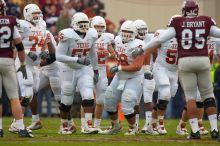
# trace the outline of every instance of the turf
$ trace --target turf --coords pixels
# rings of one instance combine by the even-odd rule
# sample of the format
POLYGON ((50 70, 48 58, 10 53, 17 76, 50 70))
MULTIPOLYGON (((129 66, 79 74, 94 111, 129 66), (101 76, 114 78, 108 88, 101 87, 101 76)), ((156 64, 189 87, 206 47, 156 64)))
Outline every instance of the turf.
MULTIPOLYGON (((125 145, 126 146, 138 145, 139 146, 163 146, 167 145, 172 146, 185 146, 189 145, 196 146, 209 146, 220 145, 220 142, 210 139, 210 135, 204 136, 203 135, 201 140, 187 140, 185 136, 179 136, 175 134, 176 126, 178 124, 178 120, 165 120, 165 124, 168 134, 161 136, 154 136, 146 135, 141 133, 136 136, 124 136, 124 134, 128 128, 126 121, 122 121, 123 131, 115 135, 85 135, 80 133, 80 119, 75 119, 78 131, 74 134, 70 135, 61 135, 57 134, 60 122, 59 118, 42 118, 42 122, 44 127, 40 130, 34 131, 33 133, 35 137, 33 138, 18 138, 16 134, 11 134, 13 133, 8 132, 8 128, 11 122, 11 118, 3 118, 4 130, 4 134, 5 132, 4 138, 0 138, 0 146, 16 146, 14 145, 23 146, 65 146, 69 145, 74 146, 121 146, 125 145)), ((109 120, 102 120, 102 127, 108 127, 110 123, 109 120)), ((209 130, 208 121, 204 121, 204 125, 209 130)), ((25 119, 27 126, 30 122, 30 117, 25 119)), ((140 122, 141 128, 144 124, 144 120, 141 120, 140 122)))

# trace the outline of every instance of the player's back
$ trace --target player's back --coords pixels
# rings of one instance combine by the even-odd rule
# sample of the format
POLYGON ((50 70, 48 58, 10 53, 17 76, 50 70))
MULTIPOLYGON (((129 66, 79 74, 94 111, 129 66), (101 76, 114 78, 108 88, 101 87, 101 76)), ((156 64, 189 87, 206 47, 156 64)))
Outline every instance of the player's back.
POLYGON ((0 57, 14 58, 13 57, 13 41, 14 33, 14 29, 17 24, 16 19, 14 16, 8 16, 0 15, 0 57))
POLYGON ((170 24, 168 24, 168 26, 173 27, 175 27, 174 28, 176 32, 176 36, 178 43, 178 52, 179 58, 183 57, 194 56, 208 56, 208 51, 206 43, 207 43, 207 38, 209 34, 211 26, 215 25, 214 19, 213 21, 212 18, 207 16, 188 17, 184 17, 182 16, 180 17, 176 17, 171 19, 170 24))

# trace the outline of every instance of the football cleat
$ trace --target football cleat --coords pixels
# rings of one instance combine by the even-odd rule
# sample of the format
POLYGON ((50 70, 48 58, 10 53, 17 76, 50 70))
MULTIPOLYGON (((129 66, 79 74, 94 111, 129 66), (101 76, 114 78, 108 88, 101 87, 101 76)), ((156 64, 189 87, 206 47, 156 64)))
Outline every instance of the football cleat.
POLYGON ((4 135, 3 129, 0 129, 0 137, 3 137, 4 135))
POLYGON ((118 123, 119 124, 111 124, 113 125, 109 128, 103 131, 102 134, 108 134, 109 135, 116 134, 122 130, 122 126, 118 123))
POLYGON ((23 129, 25 130, 19 130, 18 132, 18 136, 22 138, 30 138, 35 137, 30 133, 29 133, 27 129, 23 129))
POLYGON ((31 125, 27 127, 27 129, 34 130, 38 130, 42 128, 42 124, 41 121, 35 121, 37 122, 32 122, 32 124, 31 125))
POLYGON ((130 127, 128 130, 124 135, 128 136, 133 135, 137 135, 138 133, 138 128, 136 127, 132 129, 130 127))
POLYGON ((208 132, 203 126, 199 128, 200 135, 207 135, 208 133, 208 132))
POLYGON ((63 125, 60 126, 60 129, 58 133, 59 134, 64 134, 65 135, 72 134, 72 133, 69 129, 68 124, 69 123, 65 122, 61 124, 63 125))
POLYGON ((141 130, 142 133, 145 133, 147 131, 148 125, 149 124, 145 124, 143 128, 141 130))
POLYGON ((187 136, 187 139, 192 139, 190 140, 196 139, 200 139, 200 132, 198 131, 195 133, 193 133, 192 130, 189 136, 187 136))
POLYGON ((76 126, 74 122, 68 122, 68 128, 70 132, 75 133, 77 131, 76 126))
POLYGON ((154 127, 150 125, 149 127, 148 125, 146 132, 145 130, 145 134, 154 135, 159 135, 158 130, 157 132, 157 128, 154 128, 154 127))
POLYGON ((168 133, 167 132, 164 126, 165 125, 158 125, 157 130, 160 135, 164 135, 168 133))
MULTIPOLYGON (((17 128, 14 121, 13 121, 9 128, 9 132, 14 133, 18 133, 19 132, 19 128, 17 128)), ((29 132, 27 133, 32 133, 32 130, 26 128, 26 130, 29 132)))
POLYGON ((186 128, 182 128, 179 126, 177 126, 176 134, 179 135, 188 135, 187 129, 186 128))
POLYGON ((219 137, 219 131, 216 131, 215 128, 212 132, 211 130, 211 135, 212 139, 218 139, 219 137))

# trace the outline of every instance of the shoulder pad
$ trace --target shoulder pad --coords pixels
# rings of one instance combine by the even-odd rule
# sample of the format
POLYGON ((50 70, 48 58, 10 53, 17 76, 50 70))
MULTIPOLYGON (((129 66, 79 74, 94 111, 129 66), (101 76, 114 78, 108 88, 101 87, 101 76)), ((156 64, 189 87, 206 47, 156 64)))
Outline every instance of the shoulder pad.
POLYGON ((87 31, 87 35, 88 35, 93 38, 96 39, 98 38, 98 34, 96 30, 93 28, 89 28, 88 33, 87 31))
POLYGON ((19 20, 17 21, 18 23, 18 29, 20 33, 22 33, 26 30, 24 29, 29 27, 29 23, 27 21, 23 20, 19 20))
POLYGON ((133 42, 131 47, 134 48, 143 48, 144 44, 144 42, 143 41, 139 39, 135 39, 133 42))
POLYGON ((73 38, 75 33, 73 29, 71 28, 66 28, 68 29, 64 29, 59 32, 58 36, 58 40, 61 41, 65 41, 71 38, 73 38))
POLYGON ((103 33, 104 37, 106 37, 112 45, 113 43, 114 45, 114 35, 110 33, 103 33))

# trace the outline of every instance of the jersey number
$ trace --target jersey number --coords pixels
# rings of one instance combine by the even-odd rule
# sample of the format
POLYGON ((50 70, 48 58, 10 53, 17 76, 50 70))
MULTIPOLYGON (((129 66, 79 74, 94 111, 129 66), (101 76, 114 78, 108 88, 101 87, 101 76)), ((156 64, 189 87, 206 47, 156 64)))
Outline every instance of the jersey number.
POLYGON ((39 49, 40 47, 42 51, 43 48, 44 42, 44 40, 43 38, 41 38, 39 44, 38 41, 39 41, 38 36, 29 36, 29 41, 34 41, 34 43, 31 48, 30 51, 36 52, 36 47, 38 44, 39 49))
POLYGON ((0 29, 0 48, 9 48, 10 47, 10 43, 11 31, 10 27, 6 26, 2 26, 0 29))
POLYGON ((205 44, 205 39, 202 35, 206 34, 205 33, 205 29, 197 29, 196 28, 195 33, 194 35, 196 36, 193 36, 193 32, 189 29, 184 29, 182 32, 182 38, 181 45, 183 49, 190 49, 192 46, 193 39, 194 37, 196 41, 195 46, 198 49, 203 49, 205 44))
POLYGON ((166 62, 169 64, 175 64, 177 60, 176 56, 177 52, 177 50, 169 49, 168 48, 166 58, 166 62))

